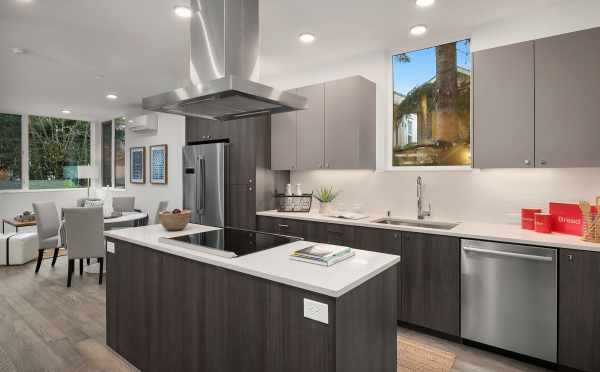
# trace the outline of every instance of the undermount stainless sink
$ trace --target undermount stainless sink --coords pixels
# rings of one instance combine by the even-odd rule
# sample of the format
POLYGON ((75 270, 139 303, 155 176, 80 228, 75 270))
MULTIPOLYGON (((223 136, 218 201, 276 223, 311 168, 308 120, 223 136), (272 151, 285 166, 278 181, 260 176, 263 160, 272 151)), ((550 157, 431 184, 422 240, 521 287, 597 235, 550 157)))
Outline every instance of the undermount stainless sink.
POLYGON ((450 230, 459 225, 456 223, 439 222, 429 221, 425 221, 405 219, 385 218, 380 218, 371 222, 392 225, 405 226, 427 228, 447 230, 450 230))

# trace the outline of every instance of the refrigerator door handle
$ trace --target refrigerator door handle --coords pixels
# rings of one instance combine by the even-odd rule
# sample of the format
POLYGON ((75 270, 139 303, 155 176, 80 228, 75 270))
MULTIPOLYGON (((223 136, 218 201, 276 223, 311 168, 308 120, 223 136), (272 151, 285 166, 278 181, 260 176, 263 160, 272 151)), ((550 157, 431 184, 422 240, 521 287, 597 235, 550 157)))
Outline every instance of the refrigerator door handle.
POLYGON ((204 215, 204 212, 206 203, 206 171, 205 156, 198 156, 197 161, 197 169, 199 170, 196 174, 196 189, 197 187, 196 196, 197 194, 196 203, 196 208, 199 215, 204 215))

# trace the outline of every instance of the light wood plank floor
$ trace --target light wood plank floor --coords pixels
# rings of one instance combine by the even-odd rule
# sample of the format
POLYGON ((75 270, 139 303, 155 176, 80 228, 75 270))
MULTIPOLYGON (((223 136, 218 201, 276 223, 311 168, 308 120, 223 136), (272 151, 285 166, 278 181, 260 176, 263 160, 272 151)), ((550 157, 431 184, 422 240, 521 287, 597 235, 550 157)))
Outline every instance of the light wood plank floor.
MULTIPOLYGON (((38 275, 34 274, 34 263, 12 267, 0 267, 0 372, 25 371, 108 371, 112 372, 136 370, 105 345, 105 286, 97 284, 97 276, 85 273, 80 278, 77 263, 71 289, 66 287, 66 257, 60 257, 55 268, 50 268, 50 260, 45 260, 38 275)), ((398 332, 405 337, 455 353, 457 358, 453 372, 496 372, 541 371, 545 370, 487 352, 405 329, 399 328, 398 332)))
POLYGON ((44 260, 39 273, 34 275, 35 263, 12 267, 0 267, 0 372, 15 371, 130 371, 136 370, 105 345, 105 285, 98 285, 98 276, 85 273, 79 277, 79 267, 77 263, 71 288, 66 288, 67 259, 61 256, 53 269, 50 265, 50 260, 44 260))

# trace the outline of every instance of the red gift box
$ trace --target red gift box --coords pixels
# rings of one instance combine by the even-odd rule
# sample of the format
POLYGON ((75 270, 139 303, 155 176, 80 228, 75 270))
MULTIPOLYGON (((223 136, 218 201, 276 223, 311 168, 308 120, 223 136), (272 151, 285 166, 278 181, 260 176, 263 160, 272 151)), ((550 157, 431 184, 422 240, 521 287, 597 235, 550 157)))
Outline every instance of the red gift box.
MULTIPOLYGON (((561 233, 579 236, 582 236, 583 232, 583 216, 578 204, 550 202, 549 207, 549 212, 552 216, 552 225, 553 231, 561 233)), ((592 207, 592 212, 597 213, 596 207, 592 207)))
POLYGON ((541 213, 537 213, 534 215, 535 223, 535 231, 539 233, 551 233, 552 231, 552 215, 548 214, 541 213))
POLYGON ((521 225, 522 229, 534 230, 535 226, 535 222, 534 217, 535 213, 541 213, 542 211, 541 209, 535 208, 522 208, 521 211, 521 225))

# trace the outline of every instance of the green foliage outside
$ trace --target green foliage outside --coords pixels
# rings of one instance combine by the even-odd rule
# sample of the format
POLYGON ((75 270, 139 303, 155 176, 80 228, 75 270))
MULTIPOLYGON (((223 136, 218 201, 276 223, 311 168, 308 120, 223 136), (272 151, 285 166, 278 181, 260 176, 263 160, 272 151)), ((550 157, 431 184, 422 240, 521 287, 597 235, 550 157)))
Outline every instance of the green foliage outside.
POLYGON ((29 169, 30 189, 65 188, 83 187, 86 181, 77 179, 76 172, 70 171, 76 165, 88 165, 90 161, 90 122, 37 116, 29 116, 29 151, 30 165, 29 169))
POLYGON ((0 190, 5 189, 17 189, 21 188, 21 115, 0 114, 0 190))

